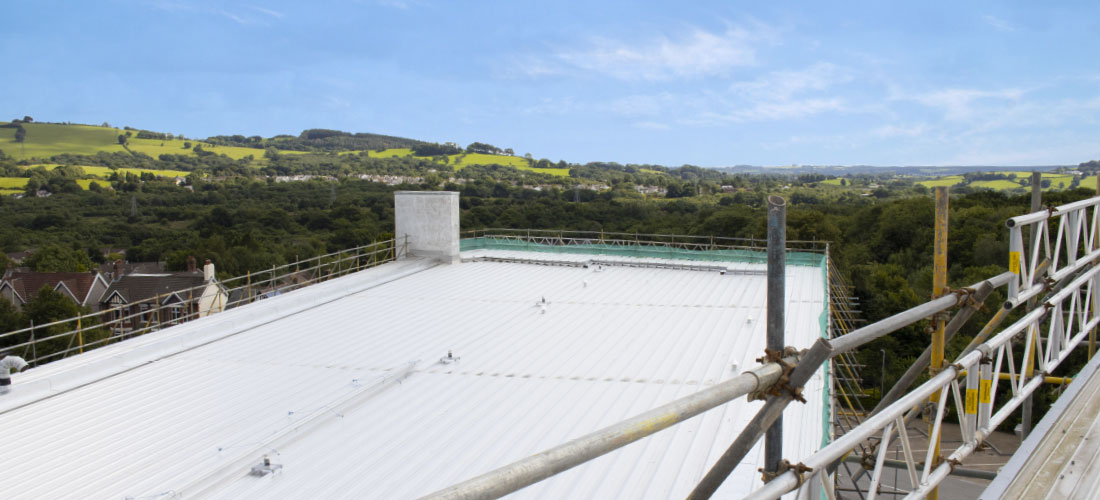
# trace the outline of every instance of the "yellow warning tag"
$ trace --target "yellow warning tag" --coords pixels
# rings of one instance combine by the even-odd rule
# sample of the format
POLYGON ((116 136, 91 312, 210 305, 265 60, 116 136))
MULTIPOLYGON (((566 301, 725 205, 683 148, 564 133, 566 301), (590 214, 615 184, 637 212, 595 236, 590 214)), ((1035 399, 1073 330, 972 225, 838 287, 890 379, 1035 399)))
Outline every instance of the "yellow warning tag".
POLYGON ((965 413, 970 414, 977 414, 978 393, 978 389, 967 389, 966 392, 965 409, 965 413))
POLYGON ((1021 274, 1020 273, 1020 252, 1010 252, 1009 271, 1017 275, 1021 274))
POLYGON ((980 380, 980 403, 986 404, 991 402, 991 380, 986 380, 982 379, 984 380, 980 380))

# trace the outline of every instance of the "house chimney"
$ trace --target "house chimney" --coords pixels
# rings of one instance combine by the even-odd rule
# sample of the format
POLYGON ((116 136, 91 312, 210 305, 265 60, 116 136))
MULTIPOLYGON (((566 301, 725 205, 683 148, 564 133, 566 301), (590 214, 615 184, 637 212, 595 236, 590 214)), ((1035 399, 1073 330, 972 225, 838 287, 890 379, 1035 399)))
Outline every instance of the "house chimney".
POLYGON ((204 265, 203 272, 205 281, 210 282, 214 279, 215 273, 215 267, 209 259, 206 259, 204 265))
POLYGON ((456 263, 459 258, 459 193, 440 191, 399 191, 394 194, 395 206, 395 236, 398 256, 405 252, 402 258, 410 256, 434 258, 450 263, 456 263))
POLYGON ((196 261, 194 256, 188 256, 187 261, 187 272, 193 273, 196 272, 196 261))
POLYGON ((120 258, 114 262, 114 271, 113 280, 121 279, 123 272, 123 262, 120 258))

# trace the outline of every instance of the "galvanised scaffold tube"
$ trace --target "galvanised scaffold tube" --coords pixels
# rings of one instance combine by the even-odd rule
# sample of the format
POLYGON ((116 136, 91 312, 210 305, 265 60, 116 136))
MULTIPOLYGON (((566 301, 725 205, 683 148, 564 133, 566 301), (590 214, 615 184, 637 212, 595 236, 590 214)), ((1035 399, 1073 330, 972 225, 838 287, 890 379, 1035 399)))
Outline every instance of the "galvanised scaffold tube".
MULTIPOLYGON (((912 385, 928 365, 931 358, 931 347, 928 347, 918 358, 873 409, 870 413, 874 414, 892 403, 912 385)), ((954 336, 978 309, 994 288, 987 280, 980 284, 974 294, 974 303, 959 311, 947 326, 945 330, 945 342, 949 342, 954 336)))
MULTIPOLYGON (((769 363, 735 378, 645 413, 458 484, 423 497, 431 500, 452 499, 487 499, 498 498, 564 471, 630 443, 758 389, 772 385, 778 380, 782 370, 777 363, 769 363)), ((959 304, 963 296, 950 294, 859 329, 830 341, 833 347, 832 356, 854 349, 868 342, 959 304)), ((1006 285, 1014 274, 1007 272, 986 280, 996 288, 1006 285)), ((788 358, 787 363, 796 363, 798 359, 788 358)))
MULTIPOLYGON (((785 237, 785 200, 778 196, 768 196, 767 239, 767 306, 766 345, 767 349, 776 353, 782 352, 785 346, 785 254, 786 250, 785 237)), ((764 470, 766 474, 773 474, 778 470, 783 454, 783 420, 773 418, 770 426, 765 427, 765 451, 764 470)))
MULTIPOLYGON (((928 302, 853 331, 840 337, 831 340, 834 350, 834 356, 854 349, 875 339, 955 306, 962 300, 961 296, 954 294, 951 294, 928 302)), ((996 288, 1006 285, 1014 275, 1010 272, 1006 272, 986 280, 996 288)))
MULTIPOLYGON (((811 456, 805 458, 802 463, 811 469, 816 470, 842 458, 847 452, 864 440, 878 433, 886 425, 905 413, 910 408, 926 400, 932 393, 941 391, 943 387, 957 377, 957 368, 953 365, 948 365, 936 375, 914 390, 901 398, 894 404, 866 420, 811 456)), ((798 487, 801 482, 800 475, 792 471, 787 471, 744 498, 753 500, 776 499, 798 487)), ((960 364, 967 366, 976 364, 984 354, 976 350, 963 359, 960 364)))
MULTIPOLYGON (((723 404, 776 383, 784 370, 778 363, 768 363, 724 382, 607 427, 455 485, 422 497, 422 500, 481 500, 498 498, 562 472, 723 404)), ((783 360, 788 363, 798 364, 800 357, 790 357, 783 360)))
MULTIPOLYGON (((723 455, 718 460, 687 498, 691 500, 708 500, 753 447, 764 432, 781 419, 783 411, 794 398, 792 393, 788 392, 770 398, 738 436, 723 455)), ((820 338, 803 357, 798 366, 794 368, 790 376, 789 384, 791 389, 801 389, 823 362, 831 357, 832 348, 827 340, 820 338)))

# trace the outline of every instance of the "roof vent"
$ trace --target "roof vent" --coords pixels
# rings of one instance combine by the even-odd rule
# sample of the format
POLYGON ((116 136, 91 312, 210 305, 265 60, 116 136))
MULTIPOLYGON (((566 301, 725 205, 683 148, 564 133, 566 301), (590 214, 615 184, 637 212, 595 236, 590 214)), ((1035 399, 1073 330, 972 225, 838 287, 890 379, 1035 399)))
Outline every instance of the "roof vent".
POLYGON ((283 466, 280 464, 273 464, 268 456, 265 455, 261 463, 253 466, 250 473, 252 476, 263 477, 281 471, 283 466))
POLYGON ((457 362, 462 358, 453 356, 452 350, 448 350, 447 356, 443 357, 439 360, 441 364, 449 364, 457 362))

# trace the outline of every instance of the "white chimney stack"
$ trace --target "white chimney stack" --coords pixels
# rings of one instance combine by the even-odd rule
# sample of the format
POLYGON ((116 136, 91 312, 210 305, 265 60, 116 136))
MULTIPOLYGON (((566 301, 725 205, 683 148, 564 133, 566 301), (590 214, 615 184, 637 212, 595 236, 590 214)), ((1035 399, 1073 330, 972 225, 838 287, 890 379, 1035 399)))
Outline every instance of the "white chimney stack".
POLYGON ((459 193, 442 191, 397 191, 395 195, 395 238, 399 253, 407 242, 407 252, 406 256, 436 258, 452 264, 459 260, 459 193))
POLYGON ((208 259, 205 262, 203 269, 204 280, 207 282, 211 282, 215 276, 215 267, 213 263, 208 259))

